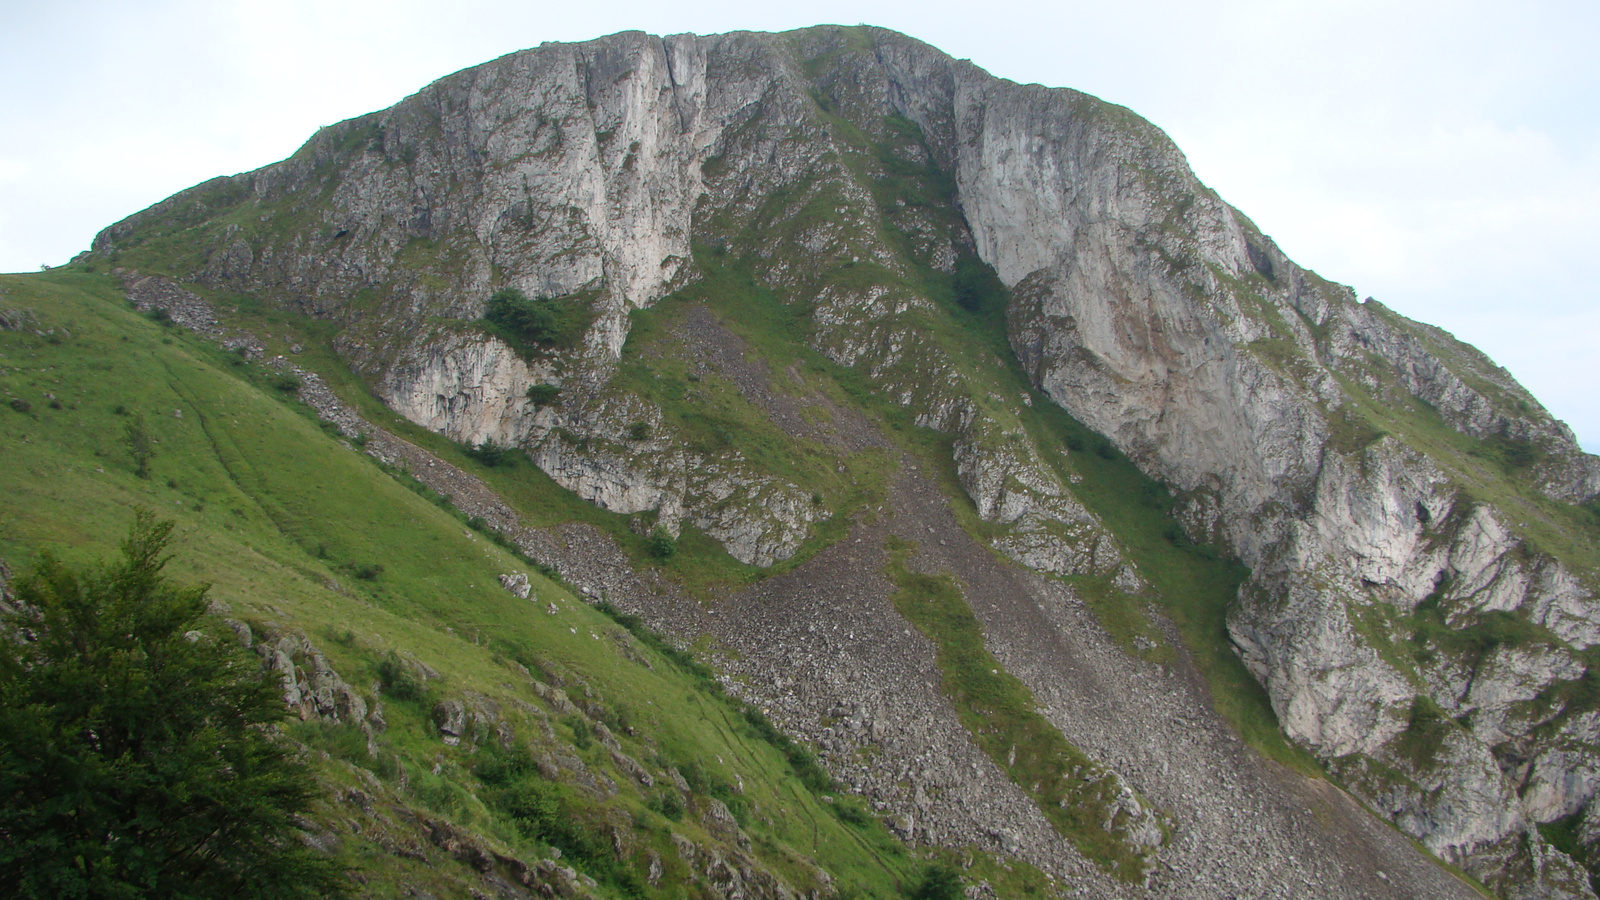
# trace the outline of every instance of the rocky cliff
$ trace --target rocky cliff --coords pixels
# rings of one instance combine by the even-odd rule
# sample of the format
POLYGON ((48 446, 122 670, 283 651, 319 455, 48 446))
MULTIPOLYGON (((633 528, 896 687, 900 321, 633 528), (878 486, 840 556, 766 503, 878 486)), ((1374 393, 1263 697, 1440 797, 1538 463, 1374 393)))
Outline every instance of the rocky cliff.
MULTIPOLYGON (((1592 689, 1600 635, 1600 465, 1507 374, 1475 350, 1294 265, 1247 219, 1198 182, 1166 135, 1126 110, 1069 90, 1015 85, 890 31, 822 28, 782 35, 618 35, 582 45, 544 45, 445 78, 388 110, 323 129, 289 161, 184 192, 101 233, 91 255, 112 265, 176 276, 200 290, 249 294, 337 324, 339 353, 396 413, 459 442, 521 448, 558 483, 596 504, 677 536, 693 529, 750 566, 794 565, 882 510, 886 442, 859 412, 935 434, 961 527, 1002 556, 1039 574, 1037 629, 1065 636, 1084 621, 1050 609, 1084 596, 1125 611, 1160 598, 1125 537, 1082 497, 1076 454, 1124 455, 1174 494, 1175 541, 1214 546, 1250 567, 1227 618, 1227 633, 1291 739, 1309 749, 1338 781, 1429 849, 1509 896, 1593 897, 1582 866, 1546 839, 1558 830, 1582 859, 1600 849, 1600 693, 1592 689), (570 343, 521 341, 481 322, 490 294, 509 286, 584 322, 570 343), (1047 424, 1049 402, 1104 439, 1086 444, 1047 424), (748 319, 745 344, 727 329, 748 319)), ((1072 732, 1070 712, 1051 711, 1053 726, 1109 764, 1127 749, 1072 732)), ((1049 827, 1036 813, 1008 812, 995 827, 1028 834, 1049 827)), ((994 652, 1032 639, 984 619, 994 652)), ((1133 787, 1154 794, 1161 775, 1140 771, 1133 787)), ((1148 867, 1161 857, 1148 840, 1133 851, 1148 867)), ((1039 697, 1060 672, 1030 676, 1039 697)), ((751 677, 781 694, 782 674, 751 677)), ((933 828, 930 841, 971 837, 933 828)), ((927 752, 921 737, 898 752, 927 752)))

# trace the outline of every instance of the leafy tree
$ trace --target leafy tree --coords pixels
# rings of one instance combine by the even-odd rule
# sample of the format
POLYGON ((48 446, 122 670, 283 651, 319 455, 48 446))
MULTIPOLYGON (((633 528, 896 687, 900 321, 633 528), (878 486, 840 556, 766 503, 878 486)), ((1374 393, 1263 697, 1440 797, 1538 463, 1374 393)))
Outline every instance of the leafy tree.
POLYGON ((161 575, 172 524, 140 513, 116 563, 77 571, 46 554, 33 573, 15 584, 15 607, 0 607, 0 895, 9 897, 94 898, 279 898, 341 895, 348 887, 332 860, 314 853, 298 840, 293 818, 315 797, 314 780, 273 726, 286 715, 276 681, 235 641, 206 632, 206 586, 180 587, 161 575))

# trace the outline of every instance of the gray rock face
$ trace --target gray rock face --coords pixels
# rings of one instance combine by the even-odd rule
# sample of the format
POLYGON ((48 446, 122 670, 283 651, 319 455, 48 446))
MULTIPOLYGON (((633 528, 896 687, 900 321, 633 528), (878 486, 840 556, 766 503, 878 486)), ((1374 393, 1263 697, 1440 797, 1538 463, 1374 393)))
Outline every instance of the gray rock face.
MULTIPOLYGON (((1243 661, 1266 688, 1282 726, 1409 834, 1512 896, 1593 896, 1533 826, 1564 818, 1596 822, 1600 724, 1576 698, 1600 632, 1593 563, 1562 537, 1570 504, 1600 495, 1600 465, 1506 373, 1476 351, 1299 267, 1197 179, 1168 137, 1130 112, 1075 92, 1012 84, 892 32, 819 29, 795 34, 651 37, 632 32, 581 45, 543 45, 443 79, 390 109, 324 129, 289 161, 190 190, 106 230, 94 242, 101 256, 136 246, 147 229, 188 227, 206 260, 190 276, 205 285, 258 293, 340 322, 339 349, 399 414, 457 441, 520 447, 556 482, 608 510, 652 514, 671 532, 693 524, 743 562, 763 566, 792 557, 825 518, 810 489, 731 450, 689 448, 662 407, 618 380, 632 313, 705 275, 695 250, 747 260, 754 280, 803 313, 810 345, 950 441, 955 476, 998 553, 1045 574, 1104 578, 1130 596, 1149 589, 1116 537, 1075 495, 1049 444, 1007 395, 924 326, 941 308, 925 279, 980 258, 1010 291, 1005 334, 1031 385, 1173 489, 1189 536, 1228 548, 1253 569, 1227 625, 1243 661), (509 286, 582 312, 590 325, 571 348, 514 348, 475 324, 491 291, 509 286), (948 196, 894 195, 882 186, 920 166, 948 178, 948 196), (541 384, 561 389, 555 402, 529 399, 541 384)), ((166 282, 150 282, 145 303, 173 303, 166 282)), ((726 862, 695 858, 708 873, 726 862)))
POLYGON ((931 64, 913 49, 881 55, 904 113, 941 138, 977 249, 1015 291, 1010 321, 1012 346, 1039 386, 1081 420, 1112 439, 1147 471, 1187 494, 1190 528, 1230 546, 1255 569, 1230 628, 1248 665, 1266 684, 1286 732, 1326 757, 1376 756, 1417 777, 1403 789, 1357 783, 1406 830, 1440 854, 1476 870, 1476 853, 1519 833, 1539 842, 1528 823, 1570 814, 1594 797, 1587 778, 1596 747, 1541 755, 1552 771, 1538 786, 1496 761, 1509 694, 1524 702, 1580 674, 1561 647, 1588 648, 1600 618, 1591 587, 1556 557, 1537 552, 1496 508, 1462 493, 1461 477, 1395 436, 1346 435, 1363 404, 1415 398, 1459 434, 1524 442, 1545 456, 1533 483, 1553 500, 1594 497, 1597 464, 1502 371, 1440 331, 1407 322, 1293 265, 1244 219, 1196 181, 1176 148, 1151 126, 1076 94, 1006 85, 968 67, 931 64), (1512 613, 1546 629, 1539 663, 1514 668, 1505 654, 1474 663, 1397 664, 1385 656, 1387 637, 1371 638, 1370 620, 1408 616, 1431 597, 1455 626, 1492 613, 1512 613), (1449 735, 1437 775, 1416 771, 1387 748, 1411 725, 1404 715, 1419 694, 1458 715, 1483 713, 1449 735))

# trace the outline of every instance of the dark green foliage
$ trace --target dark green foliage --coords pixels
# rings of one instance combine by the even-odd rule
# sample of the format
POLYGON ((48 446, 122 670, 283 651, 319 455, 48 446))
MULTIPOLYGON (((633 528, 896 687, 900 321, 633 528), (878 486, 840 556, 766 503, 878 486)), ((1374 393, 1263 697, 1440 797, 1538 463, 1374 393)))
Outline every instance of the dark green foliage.
POLYGON ((833 804, 832 809, 835 816, 844 823, 858 827, 867 827, 873 823, 873 815, 857 801, 840 798, 833 804))
MULTIPOLYGON (((617 858, 602 824, 588 821, 585 806, 572 797, 564 787, 542 778, 526 747, 508 749, 491 744, 473 769, 478 779, 491 789, 483 795, 489 806, 508 818, 525 839, 542 842, 560 849, 564 858, 592 876, 621 888, 624 894, 641 897, 644 892, 637 876, 625 863, 617 858)), ((681 799, 677 807, 678 817, 682 815, 681 799)), ((658 798, 652 797, 648 803, 654 807, 658 798)))
POLYGON ((140 514, 117 564, 78 571, 47 555, 16 587, 21 612, 5 614, 0 663, 0 894, 10 897, 314 897, 343 894, 345 883, 330 860, 306 850, 295 834, 294 819, 316 795, 312 776, 273 733, 285 713, 278 685, 242 647, 206 630, 206 587, 175 587, 161 576, 171 525, 140 514))
POLYGON ((647 802, 648 807, 670 821, 680 821, 683 815, 684 808, 681 796, 676 790, 669 789, 651 795, 647 802))
POLYGON ((150 319, 160 325, 167 327, 175 326, 175 322, 166 308, 162 307, 157 307, 148 311, 146 314, 150 319))
POLYGON ((964 256, 957 261, 953 281, 954 300, 961 308, 974 315, 987 316, 1003 314, 1008 298, 1006 289, 992 268, 976 257, 964 256))
POLYGON ((648 439, 651 432, 651 428, 649 423, 644 421, 638 421, 631 424, 628 431, 628 436, 631 441, 643 441, 648 439))
POLYGON ((328 722, 316 719, 306 721, 292 722, 287 729, 290 736, 314 751, 325 752, 336 759, 362 766, 371 766, 373 761, 368 752, 367 735, 356 725, 349 722, 328 722))
POLYGON ((154 440, 147 427, 141 414, 135 413, 129 421, 124 423, 123 442, 134 464, 136 476, 147 480, 150 476, 149 464, 155 453, 154 440))
POLYGON ((10 408, 20 413, 27 413, 31 411, 31 404, 26 400, 19 398, 12 398, 8 404, 10 408))
POLYGON ((651 532, 646 542, 646 549, 652 557, 664 561, 674 556, 677 551, 677 542, 664 527, 657 526, 651 532))
POLYGON ((516 448, 499 444, 491 439, 487 439, 474 446, 470 446, 466 448, 467 455, 487 467, 511 467, 515 465, 518 453, 516 448))
POLYGON ((592 320, 588 302, 594 299, 592 292, 579 294, 566 298, 545 298, 531 299, 515 288, 505 288, 492 295, 487 304, 484 318, 501 336, 524 346, 561 347, 574 347, 592 320))
MULTIPOLYGON (((560 849, 564 860, 593 877, 617 887, 625 896, 646 896, 642 880, 614 851, 604 823, 591 820, 589 810, 562 786, 544 779, 525 749, 486 748, 485 757, 473 768, 478 779, 491 788, 483 797, 490 807, 509 818, 524 839, 542 842, 560 849)), ((681 817, 682 805, 680 800, 677 809, 681 817)))
POLYGON ((557 828, 560 809, 560 796, 554 786, 534 775, 524 775, 504 787, 494 798, 496 805, 510 816, 524 836, 534 840, 546 839, 554 834, 557 828))
POLYGON ((739 823, 746 824, 750 808, 748 801, 734 784, 718 766, 696 758, 676 761, 675 767, 693 793, 698 795, 714 797, 722 801, 739 823))
POLYGON ((1431 698, 1419 694, 1414 698, 1406 729, 1395 738, 1391 745, 1392 749, 1418 769, 1425 770, 1433 768, 1437 760, 1437 754, 1453 726, 1448 717, 1431 698))
POLYGON ((964 896, 960 872, 952 865, 947 862, 940 861, 929 865, 910 893, 911 900, 958 900, 964 896))
POLYGON ((294 394, 301 388, 300 378, 291 372, 282 372, 269 377, 268 382, 272 388, 286 394, 294 394))
POLYGON ((414 701, 423 699, 426 693, 424 683, 402 659, 394 651, 390 651, 377 664, 377 674, 383 687, 384 695, 397 701, 414 701))
POLYGON ((585 750, 592 746, 594 732, 592 726, 580 716, 574 715, 566 717, 565 723, 573 735, 573 746, 581 750, 585 750))
POLYGON ((376 580, 384 571, 383 565, 375 563, 352 563, 345 567, 353 577, 362 580, 369 581, 376 580))
POLYGON ((1600 531, 1600 498, 1592 499, 1581 505, 1581 507, 1588 515, 1588 524, 1597 531, 1600 531))
POLYGON ((552 405, 561 393, 561 389, 557 385, 545 384, 536 384, 529 387, 526 393, 527 400, 537 407, 542 407, 552 405))

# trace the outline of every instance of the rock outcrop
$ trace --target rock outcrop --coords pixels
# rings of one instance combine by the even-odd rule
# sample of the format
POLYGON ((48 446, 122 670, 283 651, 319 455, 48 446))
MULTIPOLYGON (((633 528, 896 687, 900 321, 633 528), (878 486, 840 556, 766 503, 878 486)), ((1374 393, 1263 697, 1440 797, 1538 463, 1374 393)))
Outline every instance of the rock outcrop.
MULTIPOLYGON (((1266 688, 1283 729, 1408 834, 1509 896, 1592 896, 1570 859, 1547 844, 1536 826, 1561 821, 1599 849, 1600 703, 1588 687, 1600 631, 1595 542, 1582 507, 1600 495, 1600 465, 1506 373, 1476 351, 1295 265, 1245 217, 1200 184, 1168 137, 1128 111, 1073 91, 1012 84, 890 31, 820 28, 791 34, 656 38, 630 32, 582 45, 544 45, 445 78, 390 109, 323 129, 290 160, 182 193, 101 233, 94 254, 157 263, 151 236, 183 232, 195 252, 179 275, 205 287, 252 293, 339 323, 338 349, 404 417, 462 443, 520 448, 558 483, 609 511, 647 516, 674 535, 690 525, 756 567, 791 559, 840 508, 788 468, 724 442, 690 441, 675 397, 628 373, 639 313, 701 281, 770 296, 811 351, 859 374, 868 390, 948 445, 953 474, 989 547, 1049 576, 1091 580, 1124 599, 1151 591, 1115 532, 1078 497, 1058 436, 1031 406, 1048 398, 1174 491, 1187 537, 1231 552, 1251 568, 1227 625, 1241 658, 1266 688), (553 302, 588 324, 571 345, 519 345, 480 323, 488 295, 507 286, 553 302)), ((176 303, 165 281, 149 281, 144 303, 176 303)), ((745 390, 745 402, 770 419, 778 415, 745 390)))

